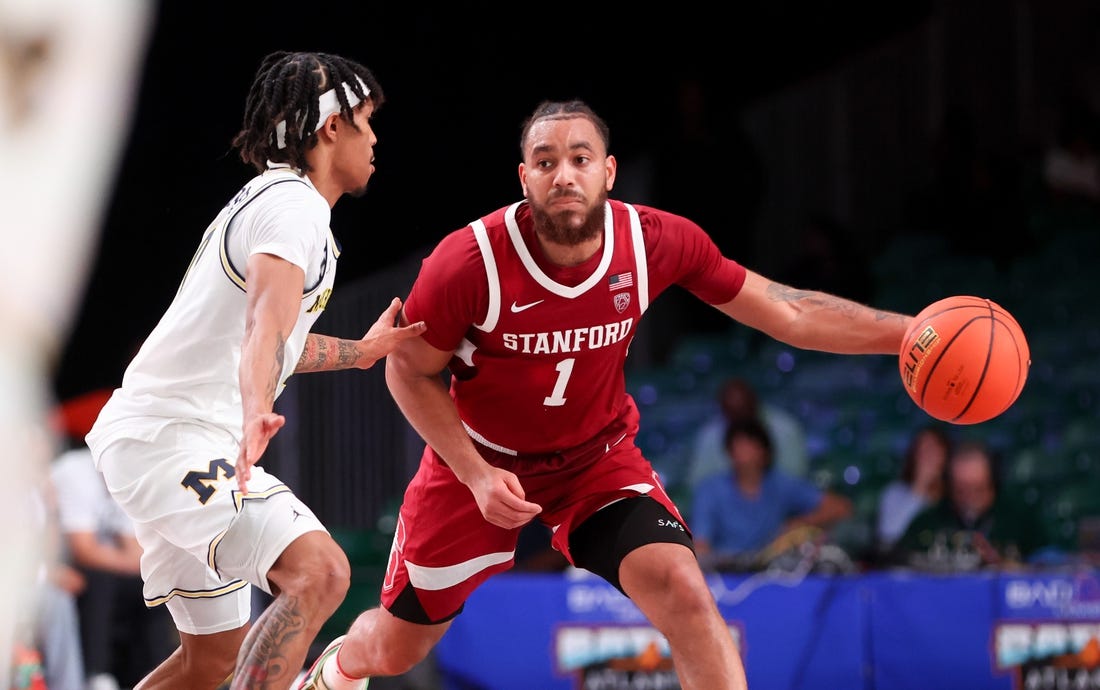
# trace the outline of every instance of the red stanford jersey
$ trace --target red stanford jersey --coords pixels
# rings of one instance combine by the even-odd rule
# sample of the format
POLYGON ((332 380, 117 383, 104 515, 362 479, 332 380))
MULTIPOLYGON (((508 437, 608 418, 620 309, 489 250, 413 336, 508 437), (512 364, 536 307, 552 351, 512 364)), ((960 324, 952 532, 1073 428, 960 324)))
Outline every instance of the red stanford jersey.
POLYGON ((404 308, 409 321, 426 321, 425 340, 438 349, 456 352, 449 365, 452 377, 451 394, 468 432, 479 443, 508 454, 545 454, 573 448, 593 439, 629 407, 623 371, 629 345, 650 302, 671 285, 678 284, 711 305, 732 300, 745 281, 745 268, 723 257, 704 230, 685 218, 651 208, 608 201, 602 249, 581 266, 553 266, 543 256, 534 235, 529 205, 518 201, 447 235, 424 261, 404 308))

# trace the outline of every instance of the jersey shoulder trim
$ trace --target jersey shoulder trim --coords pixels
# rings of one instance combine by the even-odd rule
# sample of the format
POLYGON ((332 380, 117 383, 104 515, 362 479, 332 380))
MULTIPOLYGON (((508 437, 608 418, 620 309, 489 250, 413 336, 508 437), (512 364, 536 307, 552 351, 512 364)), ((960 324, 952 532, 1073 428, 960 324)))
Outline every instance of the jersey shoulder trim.
MULTIPOLYGON (((221 239, 219 243, 221 264, 225 275, 242 291, 246 291, 245 270, 234 265, 229 254, 229 243, 230 229, 233 221, 237 215, 255 201, 264 192, 269 190, 278 185, 286 183, 300 183, 313 191, 312 185, 296 176, 290 177, 278 177, 266 183, 250 195, 248 199, 232 210, 223 222, 221 230, 221 239)), ((327 252, 325 257, 327 261, 327 252)))

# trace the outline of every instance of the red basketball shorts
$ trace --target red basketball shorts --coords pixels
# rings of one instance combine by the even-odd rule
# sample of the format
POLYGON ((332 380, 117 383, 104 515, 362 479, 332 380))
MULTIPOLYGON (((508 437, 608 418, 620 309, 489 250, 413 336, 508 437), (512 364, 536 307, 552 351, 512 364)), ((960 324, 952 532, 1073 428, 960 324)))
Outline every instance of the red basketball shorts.
MULTIPOLYGON (((470 491, 431 448, 426 448, 418 471, 405 492, 381 594, 381 603, 397 616, 420 623, 444 622, 457 614, 470 594, 489 577, 512 568, 520 529, 503 529, 485 521, 470 491), (408 599, 414 592, 418 606, 408 599)), ((553 530, 552 544, 573 563, 568 546, 569 532, 599 509, 621 498, 647 495, 665 506, 678 519, 683 520, 660 482, 656 472, 634 444, 637 428, 636 414, 616 422, 590 444, 560 454, 520 457, 503 454, 475 443, 487 462, 515 473, 522 482, 527 500, 541 505, 544 511, 537 518, 553 530)))

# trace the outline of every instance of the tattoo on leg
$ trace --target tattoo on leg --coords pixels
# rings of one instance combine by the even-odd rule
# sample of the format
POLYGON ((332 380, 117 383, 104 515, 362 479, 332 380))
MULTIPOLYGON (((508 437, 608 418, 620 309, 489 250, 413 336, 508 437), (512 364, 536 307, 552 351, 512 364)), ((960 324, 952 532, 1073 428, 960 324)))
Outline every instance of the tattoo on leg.
POLYGON ((307 647, 301 645, 305 628, 305 618, 298 609, 298 602, 296 597, 278 596, 260 617, 247 636, 239 653, 235 675, 231 686, 232 690, 253 690, 275 688, 285 690, 297 675, 304 663, 307 647))

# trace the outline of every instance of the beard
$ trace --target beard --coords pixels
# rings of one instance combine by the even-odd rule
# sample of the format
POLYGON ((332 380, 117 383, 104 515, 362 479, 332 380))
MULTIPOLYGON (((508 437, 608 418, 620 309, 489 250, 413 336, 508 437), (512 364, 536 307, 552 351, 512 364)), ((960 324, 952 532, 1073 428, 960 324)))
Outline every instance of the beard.
MULTIPOLYGON (((603 234, 605 219, 605 206, 608 196, 607 190, 601 190, 594 205, 583 213, 571 210, 550 211, 547 206, 529 199, 532 215, 533 225, 536 232, 547 241, 564 246, 574 246, 603 234)), ((551 199, 569 195, 581 196, 570 192, 552 196, 551 199)))

